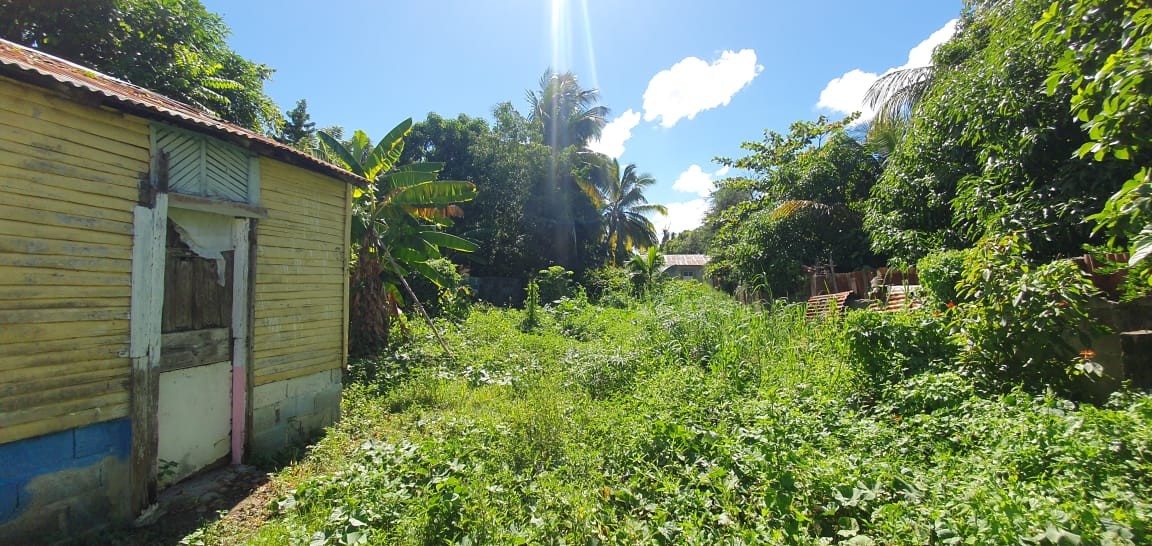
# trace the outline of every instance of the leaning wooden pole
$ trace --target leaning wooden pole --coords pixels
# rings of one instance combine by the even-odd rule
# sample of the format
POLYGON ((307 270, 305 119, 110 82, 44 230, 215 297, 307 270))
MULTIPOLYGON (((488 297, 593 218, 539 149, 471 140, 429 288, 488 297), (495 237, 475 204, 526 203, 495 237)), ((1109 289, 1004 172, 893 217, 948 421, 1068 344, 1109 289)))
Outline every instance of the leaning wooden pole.
POLYGON ((420 301, 408 283, 399 266, 389 251, 381 246, 381 249, 389 261, 394 271, 399 277, 403 286, 419 312, 432 330, 450 361, 454 359, 445 341, 422 305, 420 301))

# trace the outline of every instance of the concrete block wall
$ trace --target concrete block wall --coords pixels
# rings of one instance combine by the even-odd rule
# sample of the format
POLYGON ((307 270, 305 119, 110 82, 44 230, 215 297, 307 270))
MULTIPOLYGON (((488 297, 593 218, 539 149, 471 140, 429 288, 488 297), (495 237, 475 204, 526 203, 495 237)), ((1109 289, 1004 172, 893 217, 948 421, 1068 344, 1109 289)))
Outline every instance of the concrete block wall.
POLYGON ((120 419, 0 445, 0 543, 23 544, 49 543, 73 538, 128 519, 129 463, 131 448, 131 427, 128 419, 120 419))
POLYGON ((288 447, 303 445, 339 418, 342 370, 335 369, 307 376, 261 385, 254 388, 252 396, 252 416, 251 453, 256 456, 273 456, 288 447))

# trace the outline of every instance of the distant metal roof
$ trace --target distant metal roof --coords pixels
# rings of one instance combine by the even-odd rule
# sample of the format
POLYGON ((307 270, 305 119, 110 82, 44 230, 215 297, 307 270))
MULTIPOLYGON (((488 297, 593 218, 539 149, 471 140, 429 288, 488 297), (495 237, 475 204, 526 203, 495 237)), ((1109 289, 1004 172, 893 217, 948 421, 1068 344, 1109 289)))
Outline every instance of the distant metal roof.
POLYGON ((710 256, 699 254, 664 254, 665 266, 669 267, 674 266, 704 266, 711 260, 710 256))
POLYGON ((79 92, 101 105, 155 120, 165 121, 227 140, 247 148, 256 153, 337 178, 356 185, 364 185, 368 181, 343 169, 252 131, 216 118, 206 112, 154 92, 49 54, 5 40, 0 39, 0 74, 41 87, 61 91, 74 97, 79 92))

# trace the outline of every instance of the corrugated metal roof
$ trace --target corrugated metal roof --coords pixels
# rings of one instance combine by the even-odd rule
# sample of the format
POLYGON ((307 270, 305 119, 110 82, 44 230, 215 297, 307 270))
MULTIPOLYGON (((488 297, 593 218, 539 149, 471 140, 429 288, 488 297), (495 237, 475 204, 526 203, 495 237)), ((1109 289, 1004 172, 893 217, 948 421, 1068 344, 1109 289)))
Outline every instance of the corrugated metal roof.
POLYGON ((710 256, 698 254, 668 254, 664 256, 666 266, 704 266, 711 260, 710 256))
POLYGON ((335 177, 356 185, 364 185, 367 181, 339 167, 321 160, 252 131, 216 118, 205 112, 154 92, 57 57, 0 38, 0 74, 41 87, 66 91, 79 91, 98 100, 99 104, 144 117, 165 121, 190 129, 209 134, 244 146, 256 153, 335 177))

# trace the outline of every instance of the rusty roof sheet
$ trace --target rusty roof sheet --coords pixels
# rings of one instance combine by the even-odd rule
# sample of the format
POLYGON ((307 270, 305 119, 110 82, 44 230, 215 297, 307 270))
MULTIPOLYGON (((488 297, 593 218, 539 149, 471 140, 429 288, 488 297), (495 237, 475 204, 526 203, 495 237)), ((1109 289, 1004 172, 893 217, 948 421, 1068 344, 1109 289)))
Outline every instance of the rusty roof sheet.
POLYGON ((664 254, 665 266, 669 267, 674 266, 704 266, 711 260, 710 256, 699 254, 664 254))
POLYGON ((356 185, 364 185, 368 181, 337 166, 280 143, 273 139, 219 119, 206 112, 154 92, 49 54, 5 40, 0 39, 0 74, 42 87, 69 92, 79 91, 102 105, 141 116, 168 122, 234 142, 257 153, 340 179, 356 185))

